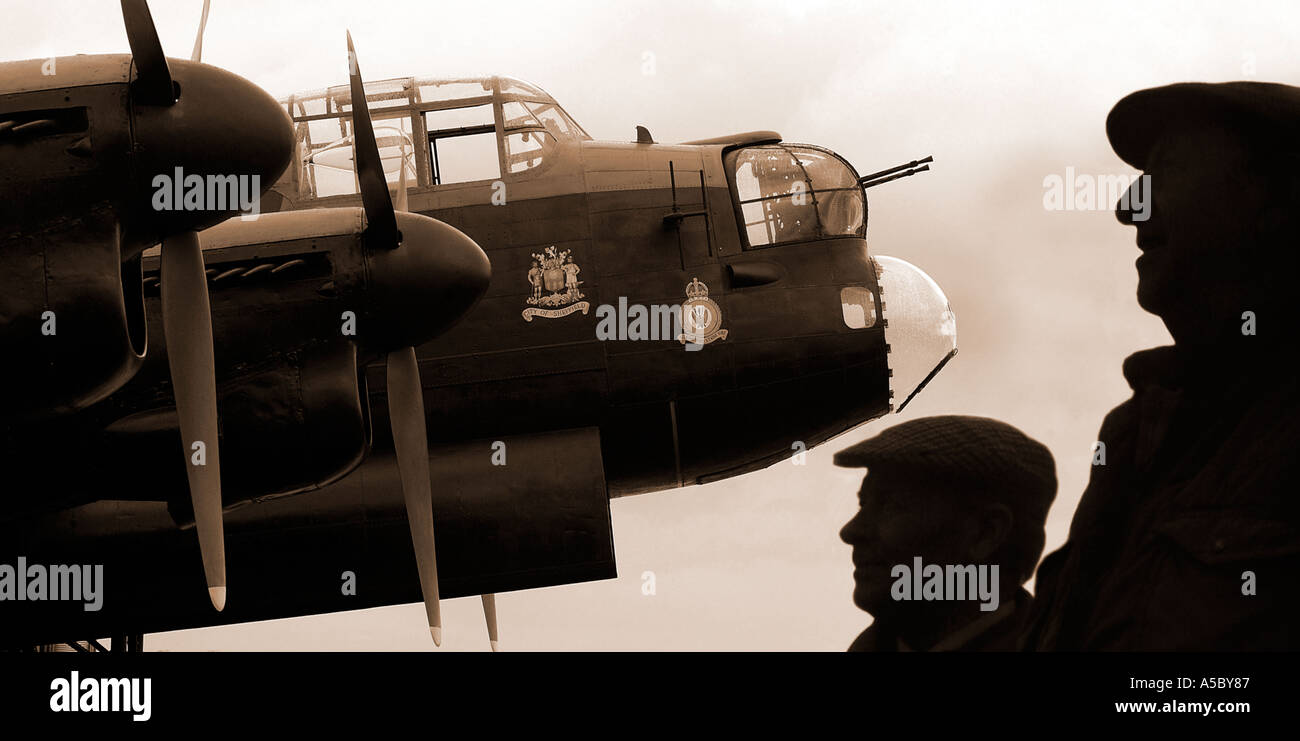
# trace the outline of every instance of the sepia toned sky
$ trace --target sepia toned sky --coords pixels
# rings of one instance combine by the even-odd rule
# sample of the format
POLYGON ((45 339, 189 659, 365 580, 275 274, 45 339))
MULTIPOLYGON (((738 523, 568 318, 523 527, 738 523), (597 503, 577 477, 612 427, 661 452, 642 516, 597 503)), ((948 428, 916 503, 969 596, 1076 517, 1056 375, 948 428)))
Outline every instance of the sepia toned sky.
MULTIPOLYGON (((1061 544, 1088 474, 1091 446, 1104 413, 1128 396, 1120 361, 1135 350, 1169 342, 1161 323, 1136 306, 1133 231, 1116 223, 1109 203, 1094 211, 1046 211, 1043 180, 1054 173, 1133 174, 1108 148, 1104 118, 1117 99, 1136 89, 1178 81, 1254 79, 1300 84, 1300 8, 1289 2, 918 3, 722 0, 519 2, 213 0, 203 60, 238 72, 277 96, 346 82, 345 28, 351 30, 366 79, 501 73, 526 79, 549 91, 596 139, 633 140, 638 123, 664 143, 759 129, 832 148, 865 173, 933 154, 932 171, 870 190, 869 248, 921 266, 945 289, 957 318, 959 353, 902 415, 877 420, 809 453, 805 467, 786 462, 730 481, 615 500, 612 513, 620 579, 497 596, 504 650, 843 650, 870 619, 852 605, 852 565, 836 531, 854 512, 861 470, 835 469, 830 454, 906 419, 944 412, 1000 417, 1048 445, 1056 456, 1060 490, 1049 521, 1048 550, 1061 544), (655 595, 642 595, 644 573, 654 572, 655 595)), ((432 650, 421 605, 149 636, 150 650, 432 650)), ((128 51, 117 1, 49 0, 9 5, 0 38, 6 59, 128 51)), ((152 10, 167 54, 189 58, 202 0, 154 0, 152 10)), ((444 602, 444 650, 485 650, 488 644, 477 597, 444 602)))

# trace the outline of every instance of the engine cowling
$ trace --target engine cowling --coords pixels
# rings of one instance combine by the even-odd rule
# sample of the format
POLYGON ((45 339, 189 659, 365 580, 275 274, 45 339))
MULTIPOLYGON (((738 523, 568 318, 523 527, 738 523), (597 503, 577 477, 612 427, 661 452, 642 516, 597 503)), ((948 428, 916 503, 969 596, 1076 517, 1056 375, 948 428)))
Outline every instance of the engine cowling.
POLYGON ((59 416, 87 407, 118 389, 138 371, 148 343, 141 285, 141 265, 138 256, 123 263, 117 250, 117 226, 112 213, 101 209, 78 219, 56 222, 43 230, 0 240, 0 253, 5 256, 0 282, 0 341, 5 349, 5 361, 0 366, 0 383, 9 391, 0 398, 0 420, 59 416))
MULTIPOLYGON (((218 388, 222 477, 225 505, 297 493, 323 486, 349 473, 366 457, 371 441, 371 421, 364 377, 359 371, 356 345, 342 340, 314 345, 274 359, 218 388)), ((113 423, 105 430, 103 456, 116 463, 115 468, 129 468, 138 490, 154 498, 158 492, 187 492, 184 464, 173 452, 182 448, 175 410, 167 408, 137 413, 113 423)), ((170 502, 174 516, 182 524, 189 522, 188 497, 176 496, 170 502)))

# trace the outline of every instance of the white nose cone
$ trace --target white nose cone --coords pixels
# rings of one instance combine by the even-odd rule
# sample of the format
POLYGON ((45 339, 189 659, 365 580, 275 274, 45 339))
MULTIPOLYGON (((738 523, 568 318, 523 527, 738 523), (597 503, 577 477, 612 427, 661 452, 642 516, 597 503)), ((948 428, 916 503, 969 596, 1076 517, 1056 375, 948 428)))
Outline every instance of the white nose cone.
POLYGON ((892 411, 899 412, 916 395, 956 352, 956 320, 946 297, 936 282, 920 269, 904 260, 887 256, 876 256, 881 296, 884 305, 885 339, 890 348, 888 362, 891 373, 892 411))

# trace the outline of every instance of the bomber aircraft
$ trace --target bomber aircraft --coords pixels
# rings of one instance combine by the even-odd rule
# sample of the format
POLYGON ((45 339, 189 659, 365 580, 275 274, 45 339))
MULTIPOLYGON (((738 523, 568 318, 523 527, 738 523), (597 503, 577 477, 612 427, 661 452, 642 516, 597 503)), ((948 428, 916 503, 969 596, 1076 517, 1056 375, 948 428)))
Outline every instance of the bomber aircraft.
MULTIPOLYGON (((867 188, 928 169, 923 160, 864 176, 831 150, 760 131, 676 144, 659 143, 641 126, 634 142, 595 141, 542 89, 514 78, 394 79, 361 84, 355 64, 350 84, 282 99, 294 130, 294 161, 263 198, 258 222, 229 222, 201 233, 214 325, 229 603, 217 614, 195 594, 196 544, 183 533, 189 522, 174 396, 166 368, 147 362, 122 389, 75 415, 49 421, 0 454, 19 486, 45 493, 9 500, 0 516, 0 563, 104 564, 104 603, 92 612, 77 604, 32 601, 13 611, 5 641, 18 645, 270 619, 424 600, 434 637, 438 597, 483 595, 495 648, 494 593, 615 577, 610 498, 716 481, 760 469, 906 405, 956 353, 955 318, 941 289, 920 268, 867 250, 867 188), (394 227, 375 213, 391 189, 397 204, 397 232, 407 233, 404 217, 422 215, 472 238, 492 261, 482 297, 449 294, 472 280, 473 267, 375 267, 357 254, 394 227), (431 509, 411 506, 412 457, 423 458, 432 475, 431 509), (78 466, 58 466, 36 437, 80 450, 78 466), (421 408, 427 447, 410 445, 410 410, 421 408), (391 352, 412 345, 415 369, 395 369, 391 352), (345 573, 364 586, 351 594, 339 584, 345 573), (420 548, 436 532, 436 562, 420 548)), ((145 305, 158 301, 160 258, 144 258, 145 305)))

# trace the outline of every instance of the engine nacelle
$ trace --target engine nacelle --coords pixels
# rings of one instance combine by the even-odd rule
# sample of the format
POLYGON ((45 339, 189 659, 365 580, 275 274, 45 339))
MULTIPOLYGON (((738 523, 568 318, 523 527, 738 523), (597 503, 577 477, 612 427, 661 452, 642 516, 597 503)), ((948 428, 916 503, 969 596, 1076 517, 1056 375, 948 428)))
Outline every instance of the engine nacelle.
MULTIPOLYGON (((220 461, 225 505, 303 492, 328 484, 352 471, 366 457, 371 441, 371 423, 364 376, 359 372, 355 345, 340 339, 274 358, 218 388, 218 409, 221 422, 220 461)), ((133 414, 110 425, 105 431, 102 455, 144 492, 177 492, 170 502, 176 521, 186 524, 191 517, 181 440, 174 407, 133 414)))
POLYGON ((118 228, 113 214, 105 207, 81 218, 56 222, 43 230, 0 240, 5 268, 0 275, 0 345, 5 348, 4 362, 0 366, 0 384, 8 391, 0 397, 0 419, 56 416, 80 410, 108 396, 129 380, 139 368, 148 343, 141 284, 141 263, 138 257, 122 263, 118 247, 118 228))

